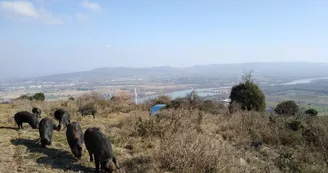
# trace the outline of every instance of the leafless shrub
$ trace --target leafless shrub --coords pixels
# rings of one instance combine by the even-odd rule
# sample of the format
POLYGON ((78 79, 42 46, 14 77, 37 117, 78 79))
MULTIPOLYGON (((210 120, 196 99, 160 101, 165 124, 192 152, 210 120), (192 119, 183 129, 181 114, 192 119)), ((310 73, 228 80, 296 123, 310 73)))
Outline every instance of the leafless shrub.
POLYGON ((170 171, 179 172, 188 172, 207 173, 226 172, 230 167, 232 163, 233 159, 232 155, 233 151, 224 145, 222 142, 210 137, 199 134, 195 131, 185 131, 187 132, 178 133, 168 136, 161 140, 160 149, 157 154, 157 158, 159 161, 162 168, 170 171))
POLYGON ((95 92, 90 92, 92 93, 88 93, 81 96, 76 99, 76 103, 78 107, 79 108, 91 106, 95 106, 96 103, 100 100, 104 100, 104 99, 99 93, 95 92))
POLYGON ((122 92, 118 92, 113 98, 114 103, 119 104, 129 104, 133 102, 133 98, 132 96, 129 92, 123 91, 122 92))

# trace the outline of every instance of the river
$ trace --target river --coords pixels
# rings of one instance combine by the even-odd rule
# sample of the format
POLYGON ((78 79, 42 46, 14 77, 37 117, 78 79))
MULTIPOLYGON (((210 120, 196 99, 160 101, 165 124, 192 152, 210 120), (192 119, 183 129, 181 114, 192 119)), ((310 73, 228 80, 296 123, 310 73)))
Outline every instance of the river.
MULTIPOLYGON (((183 90, 171 92, 165 93, 165 95, 169 96, 173 99, 180 97, 183 97, 192 92, 192 89, 187 89, 189 90, 183 90)), ((207 90, 218 89, 216 88, 204 88, 202 89, 194 89, 197 93, 199 96, 204 97, 209 96, 218 95, 218 93, 214 93, 206 92, 207 90)), ((161 94, 155 94, 157 95, 147 96, 149 97, 140 98, 139 97, 138 102, 141 103, 147 100, 148 99, 154 98, 160 95, 161 94)), ((222 88, 227 88, 225 87, 219 87, 222 88)))
POLYGON ((296 80, 286 83, 281 84, 284 85, 289 85, 302 84, 309 83, 313 81, 313 80, 324 79, 328 79, 328 77, 320 77, 318 78, 312 78, 304 79, 296 80))
MULTIPOLYGON (((287 83, 279 84, 280 85, 291 85, 309 83, 313 81, 313 80, 324 79, 328 79, 328 77, 319 77, 317 78, 312 78, 295 80, 287 83)), ((171 97, 173 99, 180 97, 184 97, 185 96, 189 93, 191 93, 192 89, 187 89, 189 90, 183 90, 171 92, 165 93, 165 95, 167 95, 171 97)), ((218 95, 218 93, 214 93, 206 92, 206 91, 214 89, 219 89, 217 88, 205 88, 201 89, 195 89, 195 90, 199 96, 204 97, 209 96, 218 95)), ((157 94, 142 98, 137 99, 140 104, 148 99, 154 98, 160 95, 161 94, 157 94)), ((221 88, 228 88, 226 87, 218 87, 221 88)), ((231 88, 230 86, 229 88, 231 88)))

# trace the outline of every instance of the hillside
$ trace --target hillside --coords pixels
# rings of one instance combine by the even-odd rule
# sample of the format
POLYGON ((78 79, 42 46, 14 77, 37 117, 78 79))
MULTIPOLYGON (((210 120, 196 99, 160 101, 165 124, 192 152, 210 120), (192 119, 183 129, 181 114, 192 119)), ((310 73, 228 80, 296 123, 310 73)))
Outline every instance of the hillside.
POLYGON ((115 78, 124 77, 140 77, 138 76, 146 77, 165 76, 170 75, 181 74, 181 70, 170 67, 162 67, 142 68, 138 68, 118 67, 102 67, 104 68, 91 69, 93 70, 78 72, 70 73, 58 74, 47 76, 43 76, 36 79, 45 80, 54 80, 71 79, 75 79, 75 78, 79 79, 81 78, 85 80, 97 78, 110 78, 117 77, 115 78))
POLYGON ((16 126, 11 117, 18 111, 26 110, 30 111, 34 105, 42 109, 41 116, 53 118, 54 109, 60 107, 71 112, 72 120, 80 122, 84 132, 89 127, 99 127, 111 141, 121 169, 121 173, 211 173, 234 173, 238 172, 253 173, 268 173, 275 172, 306 173, 327 172, 328 135, 327 131, 328 117, 314 117, 302 116, 299 120, 301 125, 298 126, 293 117, 238 111, 232 114, 228 113, 226 108, 219 104, 209 107, 202 103, 195 107, 186 102, 175 109, 171 108, 163 111, 157 116, 149 116, 149 103, 137 106, 129 104, 126 97, 117 98, 113 101, 106 101, 96 97, 85 96, 74 101, 40 102, 21 100, 16 101, 10 105, 0 105, 0 150, 1 154, 0 161, 0 172, 47 172, 51 173, 68 172, 94 172, 94 163, 90 162, 85 146, 83 150, 83 156, 81 160, 74 159, 66 140, 65 131, 54 132, 53 145, 43 149, 35 143, 39 136, 38 130, 33 130, 27 124, 24 130, 15 130, 16 126), (92 102, 99 112, 94 120, 91 116, 81 117, 77 111, 79 106, 84 105, 92 102))
POLYGON ((43 80, 50 80, 77 79, 81 78, 86 80, 91 79, 97 78, 124 77, 152 77, 175 76, 213 76, 236 75, 240 76, 240 74, 251 69, 255 71, 254 75, 269 76, 292 76, 305 77, 324 76, 328 76, 328 64, 324 63, 291 62, 260 62, 258 63, 247 63, 225 64, 200 65, 192 66, 193 67, 178 68, 166 66, 160 67, 140 68, 118 67, 108 67, 93 69, 88 71, 76 72, 74 73, 56 74, 48 76, 39 77, 38 79, 43 80))

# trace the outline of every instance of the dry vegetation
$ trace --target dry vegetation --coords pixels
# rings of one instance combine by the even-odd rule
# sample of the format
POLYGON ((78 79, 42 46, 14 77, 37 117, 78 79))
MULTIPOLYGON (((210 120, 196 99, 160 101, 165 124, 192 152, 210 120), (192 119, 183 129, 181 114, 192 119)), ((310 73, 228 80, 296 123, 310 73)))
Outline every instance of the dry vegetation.
MULTIPOLYGON (((282 172, 303 173, 319 173, 328 172, 327 166, 328 160, 328 117, 318 117, 302 116, 296 121, 294 117, 260 114, 256 112, 236 111, 231 114, 223 107, 214 103, 196 103, 198 100, 180 100, 180 104, 173 102, 170 109, 165 110, 156 116, 149 116, 149 105, 137 105, 130 104, 130 98, 124 93, 119 94, 113 101, 104 100, 95 93, 81 97, 74 101, 39 102, 22 100, 18 100, 8 105, 1 105, 0 118, 0 172, 94 172, 94 163, 88 161, 88 155, 84 146, 84 155, 81 160, 75 160, 70 152, 64 131, 54 133, 52 146, 44 149, 34 143, 38 140, 38 131, 28 127, 17 132, 15 123, 11 118, 17 111, 26 110, 30 111, 34 105, 42 109, 42 117, 53 117, 54 108, 61 107, 71 112, 72 121, 80 121, 84 132, 86 128, 95 126, 100 128, 112 142, 122 172, 131 173, 162 173, 166 172, 197 173, 214 173, 219 172, 244 173, 282 172), (99 110, 95 120, 92 116, 82 117, 77 112, 79 107, 93 105, 99 110)), ((160 102, 169 102, 164 96, 160 102)))

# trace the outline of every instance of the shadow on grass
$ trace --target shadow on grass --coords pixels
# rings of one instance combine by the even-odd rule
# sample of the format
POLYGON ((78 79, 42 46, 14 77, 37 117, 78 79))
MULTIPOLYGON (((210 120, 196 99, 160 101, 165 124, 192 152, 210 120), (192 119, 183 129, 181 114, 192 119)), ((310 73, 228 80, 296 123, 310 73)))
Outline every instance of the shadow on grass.
POLYGON ((94 172, 93 168, 89 168, 75 163, 73 162, 78 160, 72 156, 69 152, 52 148, 41 148, 41 146, 37 144, 37 140, 23 139, 14 139, 10 142, 14 145, 19 146, 17 145, 22 145, 26 146, 31 153, 41 153, 45 155, 47 155, 46 156, 38 158, 37 161, 38 164, 49 165, 53 168, 55 169, 68 170, 76 172, 80 171, 85 172, 94 172))
POLYGON ((10 127, 0 126, 0 129, 4 129, 13 130, 18 130, 18 128, 16 127, 10 127))

